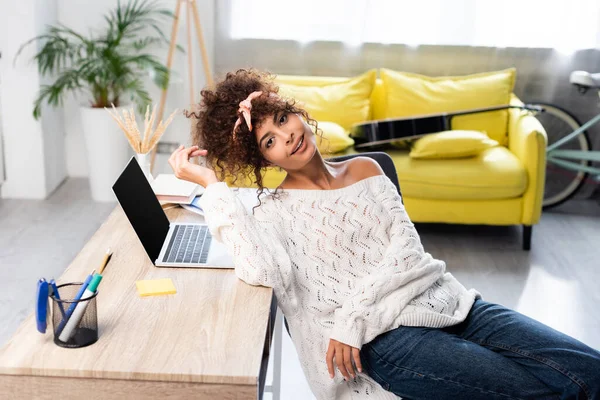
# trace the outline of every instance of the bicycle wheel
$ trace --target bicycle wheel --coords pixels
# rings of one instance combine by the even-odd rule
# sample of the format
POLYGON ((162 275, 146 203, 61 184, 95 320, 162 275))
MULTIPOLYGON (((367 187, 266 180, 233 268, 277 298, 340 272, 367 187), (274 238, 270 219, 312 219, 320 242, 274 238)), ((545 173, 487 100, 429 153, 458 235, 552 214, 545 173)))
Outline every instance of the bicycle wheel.
MULTIPOLYGON (((578 192, 585 182, 588 176, 587 172, 580 172, 567 169, 548 161, 547 163, 544 195, 543 204, 543 209, 548 209, 559 205, 565 202, 571 198, 578 192)), ((555 105, 544 103, 527 104, 541 106, 545 111, 534 114, 546 131, 548 138, 548 145, 552 144, 579 128, 581 125, 577 118, 566 110, 555 105)), ((588 134, 584 131, 574 139, 564 144, 559 148, 563 150, 591 151, 591 143, 588 134)), ((591 162, 583 160, 578 162, 581 166, 589 166, 591 162)))

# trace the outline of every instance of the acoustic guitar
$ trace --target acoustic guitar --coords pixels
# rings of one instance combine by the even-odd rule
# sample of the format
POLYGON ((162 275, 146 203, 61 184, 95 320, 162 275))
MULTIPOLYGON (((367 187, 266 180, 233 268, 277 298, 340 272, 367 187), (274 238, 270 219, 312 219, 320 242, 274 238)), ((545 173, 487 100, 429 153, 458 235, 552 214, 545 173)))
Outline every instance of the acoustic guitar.
POLYGON ((350 136, 354 139, 355 143, 354 147, 358 149, 367 147, 378 146, 400 140, 406 140, 418 138, 428 134, 435 133, 452 129, 452 117, 488 112, 512 108, 517 108, 537 112, 543 112, 542 107, 524 104, 523 106, 513 105, 504 105, 460 111, 426 115, 405 117, 396 119, 389 119, 370 121, 354 125, 351 131, 350 136))

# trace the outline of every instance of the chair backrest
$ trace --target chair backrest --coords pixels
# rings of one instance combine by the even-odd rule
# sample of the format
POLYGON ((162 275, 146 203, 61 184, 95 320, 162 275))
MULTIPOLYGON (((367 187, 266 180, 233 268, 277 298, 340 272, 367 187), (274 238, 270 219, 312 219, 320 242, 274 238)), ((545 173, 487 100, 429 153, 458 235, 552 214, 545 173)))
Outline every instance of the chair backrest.
POLYGON ((361 153, 328 158, 328 160, 337 162, 346 160, 351 159, 358 156, 369 157, 377 161, 388 178, 393 182, 397 189, 399 194, 402 195, 397 174, 394 163, 392 159, 387 153, 383 152, 364 152, 366 153, 361 153))

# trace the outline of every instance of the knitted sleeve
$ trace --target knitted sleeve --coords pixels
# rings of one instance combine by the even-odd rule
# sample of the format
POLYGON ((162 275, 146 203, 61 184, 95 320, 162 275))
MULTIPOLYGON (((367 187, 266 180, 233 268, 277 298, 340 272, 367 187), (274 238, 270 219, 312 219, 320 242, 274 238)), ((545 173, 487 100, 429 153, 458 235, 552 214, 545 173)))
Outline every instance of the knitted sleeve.
POLYGON ((445 274, 445 264, 441 261, 433 259, 430 254, 424 252, 418 233, 406 212, 396 188, 390 180, 386 180, 377 195, 377 200, 381 202, 389 213, 390 222, 389 231, 389 244, 380 263, 366 276, 361 281, 352 294, 347 297, 341 307, 336 310, 331 338, 357 348, 370 341, 379 334, 386 332, 405 306, 416 296, 423 292, 445 274))
POLYGON ((251 285, 257 285, 281 288, 281 271, 290 269, 290 259, 282 244, 277 230, 273 223, 268 221, 261 221, 254 217, 225 182, 218 182, 208 185, 199 202, 205 214, 205 218, 211 234, 216 240, 225 244, 233 258, 236 275, 245 282, 251 285))

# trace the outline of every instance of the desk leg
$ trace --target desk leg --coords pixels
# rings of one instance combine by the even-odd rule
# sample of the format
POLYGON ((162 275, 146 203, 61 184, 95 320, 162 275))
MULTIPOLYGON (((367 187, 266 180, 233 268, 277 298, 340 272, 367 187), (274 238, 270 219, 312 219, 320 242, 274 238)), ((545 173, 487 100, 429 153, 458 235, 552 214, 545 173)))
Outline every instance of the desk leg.
POLYGON ((273 375, 273 379, 271 387, 272 396, 273 400, 280 400, 281 384, 282 338, 283 315, 280 309, 277 307, 277 313, 275 321, 274 338, 274 356, 273 375))
POLYGON ((273 393, 272 400, 279 400, 280 396, 280 381, 281 359, 281 327, 282 315, 277 306, 277 301, 274 294, 272 299, 263 352, 263 358, 259 375, 257 398, 259 400, 263 400, 263 393, 266 391, 273 393), (271 385, 266 385, 266 379, 271 350, 273 343, 275 346, 273 376, 273 381, 271 385), (274 338, 275 343, 272 342, 274 338))

